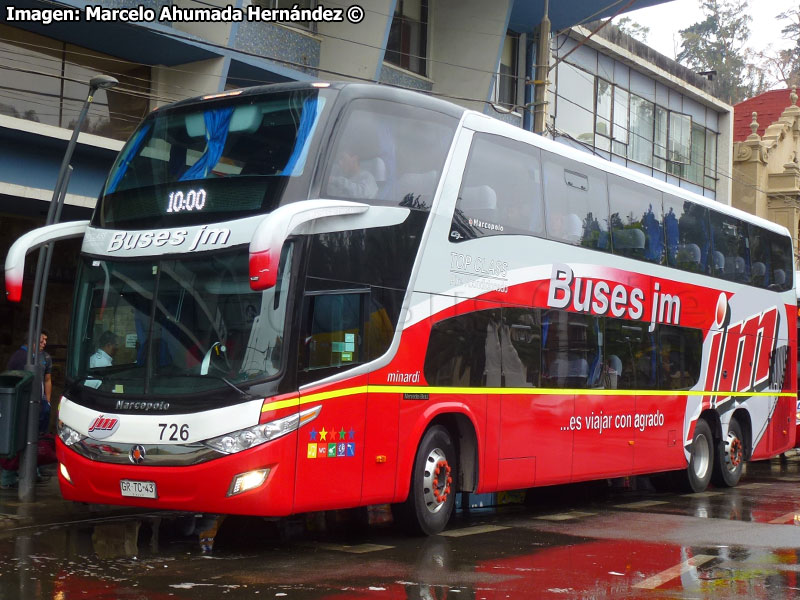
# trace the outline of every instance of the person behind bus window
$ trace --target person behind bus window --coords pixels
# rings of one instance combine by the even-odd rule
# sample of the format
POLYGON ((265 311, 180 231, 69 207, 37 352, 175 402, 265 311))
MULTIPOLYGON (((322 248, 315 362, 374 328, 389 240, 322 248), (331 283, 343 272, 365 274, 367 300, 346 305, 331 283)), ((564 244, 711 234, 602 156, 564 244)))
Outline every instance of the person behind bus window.
POLYGON ((118 345, 117 336, 112 332, 107 330, 101 334, 99 341, 99 346, 97 350, 89 359, 89 368, 99 368, 112 366, 114 357, 117 351, 118 345))
POLYGON ((342 144, 337 156, 328 182, 327 191, 331 196, 364 199, 374 199, 379 189, 374 175, 362 165, 362 159, 354 143, 342 144))

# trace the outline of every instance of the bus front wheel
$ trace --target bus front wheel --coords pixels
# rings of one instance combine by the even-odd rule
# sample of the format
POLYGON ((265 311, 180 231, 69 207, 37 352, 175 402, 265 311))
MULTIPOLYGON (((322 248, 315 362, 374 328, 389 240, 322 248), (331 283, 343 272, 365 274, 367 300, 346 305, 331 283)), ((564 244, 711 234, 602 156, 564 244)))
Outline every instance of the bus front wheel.
POLYGON ((444 529, 452 513, 455 504, 456 456, 454 445, 447 429, 439 425, 435 425, 426 431, 419 445, 415 459, 411 482, 411 487, 405 508, 412 526, 417 532, 427 535, 435 535, 444 529))
POLYGON ((686 473, 686 482, 688 490, 696 493, 704 491, 710 482, 713 468, 714 456, 714 448, 711 430, 706 421, 702 419, 697 420, 690 450, 690 458, 686 473))
POLYGON ((715 462, 713 476, 713 481, 716 485, 724 487, 733 487, 737 485, 741 477, 744 463, 744 444, 741 426, 736 419, 732 419, 729 424, 726 439, 718 444, 715 454, 715 462))

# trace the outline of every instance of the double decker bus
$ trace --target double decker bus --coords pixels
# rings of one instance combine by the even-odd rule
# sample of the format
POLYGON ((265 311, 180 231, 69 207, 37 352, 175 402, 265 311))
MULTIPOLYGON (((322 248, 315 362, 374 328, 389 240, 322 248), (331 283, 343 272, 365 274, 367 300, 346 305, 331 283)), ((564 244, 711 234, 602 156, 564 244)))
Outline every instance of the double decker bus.
POLYGON ((5 268, 9 298, 20 298, 25 253, 42 242, 83 235, 69 342, 68 382, 59 410, 57 454, 62 495, 70 500, 215 513, 271 516, 388 503, 417 530, 431 535, 446 527, 457 492, 486 492, 678 470, 689 490, 738 483, 745 460, 768 458, 794 446, 796 305, 791 238, 784 228, 461 107, 413 92, 368 84, 313 83, 250 88, 181 102, 159 109, 146 118, 117 157, 90 221, 54 225, 25 235, 11 248, 5 268))

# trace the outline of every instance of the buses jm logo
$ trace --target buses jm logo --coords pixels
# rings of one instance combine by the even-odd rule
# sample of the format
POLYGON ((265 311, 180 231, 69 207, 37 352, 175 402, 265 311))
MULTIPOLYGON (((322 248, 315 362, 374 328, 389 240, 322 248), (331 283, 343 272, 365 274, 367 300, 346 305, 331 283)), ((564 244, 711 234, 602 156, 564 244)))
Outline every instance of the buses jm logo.
MULTIPOLYGON (((747 392, 763 390, 771 383, 781 389, 785 367, 785 356, 782 364, 779 358, 786 353, 776 353, 777 334, 780 317, 775 306, 730 325, 730 309, 726 295, 722 292, 718 299, 715 315, 715 327, 718 331, 709 332, 709 349, 708 366, 704 389, 711 391, 747 392)), ((715 397, 704 397, 704 407, 715 407, 727 401, 729 397, 715 397)))
POLYGON ((92 438, 99 440, 110 437, 119 427, 119 420, 116 418, 104 416, 106 415, 101 414, 92 421, 88 429, 88 432, 92 438))

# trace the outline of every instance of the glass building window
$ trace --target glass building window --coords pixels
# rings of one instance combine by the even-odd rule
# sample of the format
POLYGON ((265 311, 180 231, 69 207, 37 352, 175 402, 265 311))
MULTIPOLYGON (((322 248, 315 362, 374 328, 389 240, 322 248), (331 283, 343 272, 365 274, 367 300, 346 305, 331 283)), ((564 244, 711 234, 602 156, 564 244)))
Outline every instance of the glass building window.
POLYGON ((519 44, 519 34, 510 31, 506 34, 499 67, 494 88, 494 102, 512 109, 517 103, 518 60, 519 44))
POLYGON ((119 85, 110 90, 97 90, 82 129, 85 132, 117 139, 127 139, 149 110, 149 100, 151 76, 150 67, 118 59, 77 46, 1 25, 0 27, 0 114, 70 129, 76 121, 88 93, 88 81, 99 72, 111 75, 119 80, 119 85))
POLYGON ((556 115, 556 128, 571 136, 580 142, 591 144, 594 139, 594 110, 593 106, 594 88, 594 77, 587 73, 567 63, 563 62, 558 64, 558 89, 556 115))
POLYGON ((426 59, 427 54, 428 20, 428 0, 398 0, 391 26, 385 54, 385 61, 423 76, 427 76, 426 59))
POLYGON ((596 96, 595 145, 600 149, 610 151, 611 124, 612 116, 613 88, 611 83, 602 79, 598 78, 596 96))
POLYGON ((635 95, 631 95, 630 102, 630 140, 628 148, 628 158, 636 162, 649 166, 653 166, 654 140, 655 108, 653 103, 635 95))
MULTIPOLYGON (((656 104, 653 97, 648 97, 646 90, 654 91, 654 81, 648 88, 639 76, 635 88, 628 87, 628 75, 618 76, 630 69, 611 59, 594 66, 591 61, 580 57, 557 63, 556 88, 549 90, 550 111, 555 106, 555 137, 562 135, 607 159, 613 153, 615 162, 629 165, 641 172, 648 173, 647 167, 704 188, 707 196, 714 197, 717 183, 717 132, 702 125, 703 120, 699 112, 695 118, 656 104)), ((554 59, 558 60, 560 49, 566 45, 563 37, 557 41, 554 59)), ((716 127, 716 116, 712 111, 707 122, 710 127, 716 127)))
POLYGON ((612 147, 613 152, 621 156, 626 156, 627 152, 627 146, 629 142, 629 115, 628 110, 629 96, 629 92, 616 85, 614 90, 613 117, 613 127, 612 132, 613 136, 612 147))
POLYGON ((672 112, 670 112, 669 117, 668 144, 668 171, 670 174, 685 178, 691 158, 691 140, 692 122, 690 116, 672 112))

